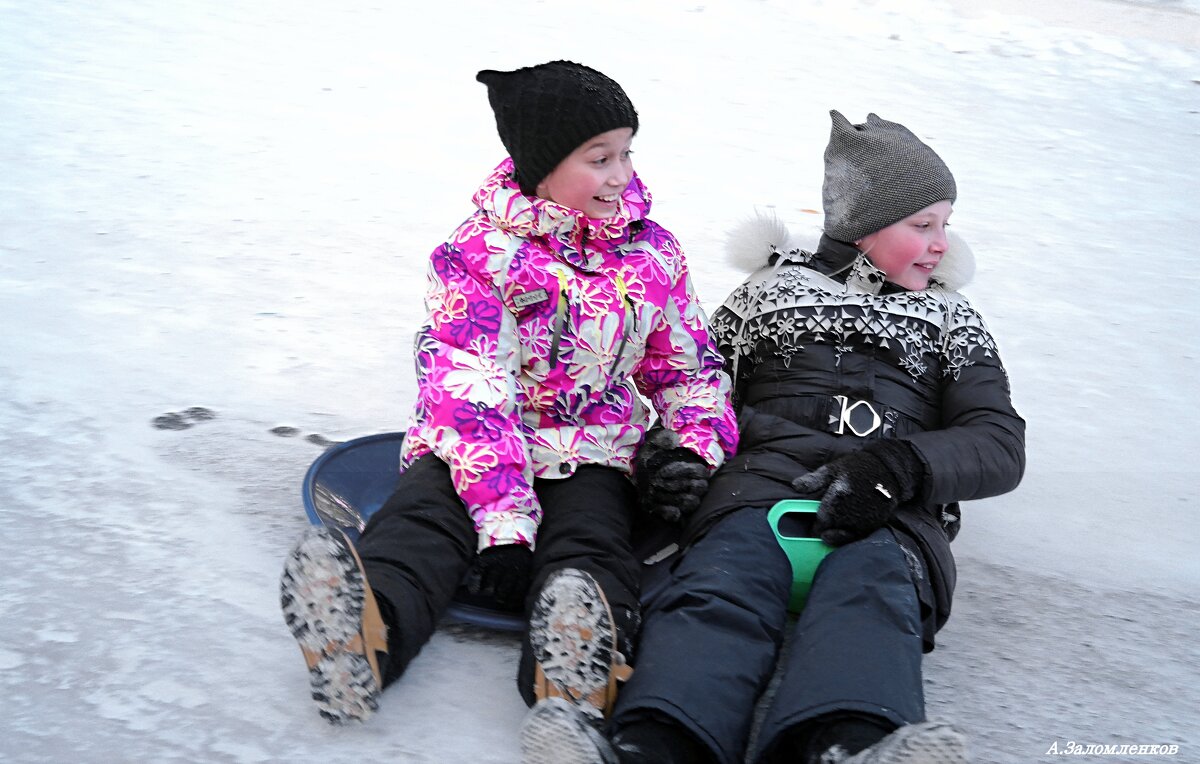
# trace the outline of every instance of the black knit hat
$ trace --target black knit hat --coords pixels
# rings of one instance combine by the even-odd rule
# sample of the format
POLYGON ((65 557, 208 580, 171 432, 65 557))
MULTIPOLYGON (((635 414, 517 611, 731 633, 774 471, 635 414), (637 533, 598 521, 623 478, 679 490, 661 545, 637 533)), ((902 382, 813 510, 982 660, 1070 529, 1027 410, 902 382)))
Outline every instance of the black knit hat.
POLYGON ((517 180, 524 194, 533 195, 538 184, 557 167, 560 162, 588 139, 613 129, 628 127, 637 133, 638 117, 633 105, 619 84, 598 71, 574 62, 558 60, 509 72, 486 70, 478 72, 476 79, 488 87, 489 100, 495 115, 499 137, 515 162, 517 180))
POLYGON ((852 125, 839 111, 833 110, 830 140, 824 155, 825 171, 822 191, 826 234, 839 241, 852 242, 905 218, 936 202, 957 199, 956 181, 942 159, 903 125, 885 120, 872 113, 864 124, 852 125))

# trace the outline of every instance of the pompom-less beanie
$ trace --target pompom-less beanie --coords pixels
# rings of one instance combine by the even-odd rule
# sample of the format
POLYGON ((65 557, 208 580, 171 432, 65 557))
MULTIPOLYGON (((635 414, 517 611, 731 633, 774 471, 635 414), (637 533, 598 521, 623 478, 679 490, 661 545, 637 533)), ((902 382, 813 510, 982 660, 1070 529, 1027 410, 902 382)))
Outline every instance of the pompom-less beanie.
POLYGON ((588 139, 613 129, 628 127, 637 133, 638 115, 631 101, 618 83, 596 70, 574 62, 559 60, 507 72, 487 70, 478 72, 476 79, 487 86, 489 101, 494 112, 499 136, 514 161, 517 179, 523 194, 534 195, 537 186, 560 162, 588 139))
POLYGON ((822 191, 826 234, 839 241, 854 242, 939 201, 957 199, 956 183, 945 163, 933 150, 902 125, 882 119, 875 114, 869 114, 865 124, 853 125, 839 111, 833 110, 830 140, 824 155, 825 171, 822 191))

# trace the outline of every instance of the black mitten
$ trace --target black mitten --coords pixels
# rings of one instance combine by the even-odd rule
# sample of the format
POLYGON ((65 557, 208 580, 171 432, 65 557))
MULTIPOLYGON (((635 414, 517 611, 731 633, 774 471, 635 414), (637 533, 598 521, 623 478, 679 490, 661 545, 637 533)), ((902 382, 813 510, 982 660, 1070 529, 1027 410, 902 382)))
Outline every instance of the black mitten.
POLYGON ((530 584, 532 555, 530 548, 522 544, 507 544, 485 548, 479 552, 466 579, 467 590, 472 594, 492 597, 501 608, 516 610, 522 606, 530 584))
POLYGON ((690 450, 678 445, 678 435, 668 430, 656 428, 650 431, 635 458, 634 471, 641 504, 647 510, 670 522, 675 522, 696 509, 708 488, 710 468, 702 458, 690 450))
POLYGON ((919 489, 924 466, 910 444, 901 440, 876 441, 859 451, 838 458, 815 471, 794 480, 792 485, 798 491, 821 499, 814 527, 815 531, 826 543, 836 546, 863 538, 886 524, 900 504, 913 499, 919 489))

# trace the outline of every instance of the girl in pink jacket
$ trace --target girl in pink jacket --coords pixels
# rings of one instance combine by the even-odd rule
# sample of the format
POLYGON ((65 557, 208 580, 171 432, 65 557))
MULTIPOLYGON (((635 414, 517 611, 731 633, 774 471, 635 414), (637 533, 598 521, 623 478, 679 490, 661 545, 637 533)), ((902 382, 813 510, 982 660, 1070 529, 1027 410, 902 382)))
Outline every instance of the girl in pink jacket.
POLYGON ((537 599, 518 674, 518 686, 527 703, 551 695, 588 696, 599 710, 612 700, 613 687, 586 687, 586 664, 554 652, 563 628, 586 631, 603 676, 622 677, 638 619, 638 564, 629 539, 638 496, 630 477, 654 407, 660 421, 653 473, 682 477, 680 497, 702 493, 706 478, 737 446, 736 422, 729 404, 729 385, 675 236, 648 218, 651 195, 632 170, 630 145, 638 127, 638 114, 620 85, 594 69, 563 60, 508 72, 480 71, 508 154, 474 194, 475 211, 431 254, 426 295, 427 317, 416 337, 417 396, 402 450, 402 479, 394 496, 372 516, 356 545, 330 528, 308 530, 289 555, 282 578, 283 613, 306 658, 320 713, 332 722, 366 718, 376 707, 381 688, 397 679, 430 636, 459 587, 528 614, 537 599))

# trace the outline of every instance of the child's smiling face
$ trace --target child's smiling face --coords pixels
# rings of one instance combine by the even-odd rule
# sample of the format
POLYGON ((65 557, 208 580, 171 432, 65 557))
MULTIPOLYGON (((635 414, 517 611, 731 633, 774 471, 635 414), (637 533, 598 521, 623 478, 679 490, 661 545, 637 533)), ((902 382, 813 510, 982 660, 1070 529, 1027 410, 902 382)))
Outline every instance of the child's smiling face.
POLYGON ((948 199, 935 203, 905 218, 860 239, 856 244, 869 258, 874 265, 884 272, 889 281, 910 290, 921 290, 927 287, 934 268, 938 265, 947 250, 948 244, 945 230, 952 211, 952 204, 948 199))
POLYGON ((633 139, 633 129, 626 127, 608 131, 593 137, 578 147, 538 184, 536 191, 538 196, 579 211, 592 218, 611 218, 617 213, 620 196, 630 181, 633 172, 630 147, 633 139))

